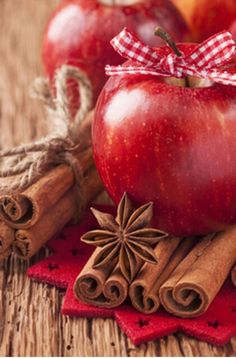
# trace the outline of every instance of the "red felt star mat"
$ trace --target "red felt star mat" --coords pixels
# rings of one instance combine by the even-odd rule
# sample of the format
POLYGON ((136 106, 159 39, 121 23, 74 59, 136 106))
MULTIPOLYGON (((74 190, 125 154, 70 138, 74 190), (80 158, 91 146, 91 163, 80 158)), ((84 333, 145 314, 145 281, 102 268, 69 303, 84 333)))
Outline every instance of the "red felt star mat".
MULTIPOLYGON (((115 309, 106 309, 98 308, 84 304, 75 299, 73 293, 73 284, 77 276, 87 261, 93 250, 89 245, 83 244, 80 240, 80 236, 89 230, 97 228, 97 222, 89 212, 82 223, 75 226, 67 227, 56 237, 47 244, 52 251, 52 255, 29 268, 28 273, 29 277, 35 280, 51 284, 61 288, 67 288, 62 310, 63 314, 71 316, 95 318, 95 317, 114 318, 124 332, 132 341, 136 345, 168 335, 178 331, 181 331, 198 339, 219 345, 226 344, 232 336, 236 335, 236 290, 230 281, 226 283, 209 308, 207 312, 198 318, 190 319, 181 319, 173 316, 162 310, 154 314, 149 315, 141 314, 127 304, 115 309)), ((114 208, 105 206, 99 206, 98 209, 105 212, 109 211, 114 214, 114 208)))

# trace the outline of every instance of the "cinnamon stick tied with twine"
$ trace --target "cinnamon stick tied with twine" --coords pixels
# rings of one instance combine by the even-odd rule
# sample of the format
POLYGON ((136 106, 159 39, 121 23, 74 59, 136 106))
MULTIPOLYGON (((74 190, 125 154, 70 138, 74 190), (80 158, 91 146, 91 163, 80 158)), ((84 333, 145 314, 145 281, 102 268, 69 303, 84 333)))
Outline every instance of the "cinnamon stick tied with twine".
POLYGON ((91 146, 91 126, 93 119, 93 112, 88 113, 92 105, 91 86, 85 74, 78 69, 71 66, 64 66, 57 72, 55 85, 56 89, 56 98, 53 98, 47 81, 43 79, 38 80, 35 90, 36 96, 42 100, 47 108, 54 131, 49 136, 37 142, 0 152, 0 157, 3 161, 2 167, 0 171, 0 190, 2 194, 0 198, 0 212, 3 221, 13 228, 17 229, 13 246, 16 253, 23 258, 27 258, 31 256, 64 225, 74 217, 80 218, 86 206, 102 189, 102 185, 95 168, 91 146), (70 77, 77 80, 80 91, 81 105, 74 119, 70 118, 70 112, 67 95, 67 81, 70 77))
POLYGON ((158 260, 157 265, 151 265, 148 263, 144 264, 129 288, 129 295, 132 305, 139 311, 148 314, 156 312, 160 306, 159 290, 161 286, 169 277, 174 270, 190 251, 196 241, 196 238, 188 238, 182 239, 174 237, 169 237, 160 242, 155 248, 154 251, 158 260))
POLYGON ((161 303, 168 312, 180 317, 195 317, 204 313, 207 309, 219 291, 236 261, 236 226, 233 227, 224 232, 216 234, 209 235, 200 240, 185 258, 177 267, 166 282, 160 287, 159 294, 161 303))
POLYGON ((235 265, 232 270, 231 273, 231 278, 234 285, 236 288, 236 265, 235 265))
POLYGON ((14 239, 14 230, 6 225, 4 222, 0 221, 0 260, 1 260, 8 257, 11 251, 11 247, 13 243, 14 239))
MULTIPOLYGON (((41 178, 21 192, 21 189, 5 194, 5 190, 2 185, 0 187, 2 192, 4 192, 0 197, 0 213, 2 220, 10 226, 17 229, 24 228, 28 228, 34 225, 52 206, 56 204, 59 199, 75 184, 75 176, 74 171, 69 164, 60 164, 46 172, 41 178)), ((92 150, 90 146, 83 150, 81 145, 73 155, 76 155, 78 170, 81 176, 80 180, 82 183, 83 176, 90 169, 94 168, 94 164, 92 156, 92 150)), ((79 133, 82 138, 87 135, 87 131, 91 132, 91 126, 93 118, 93 112, 91 112, 86 117, 82 125, 79 133)), ((12 178, 4 178, 4 184, 8 192, 11 185, 12 178)))

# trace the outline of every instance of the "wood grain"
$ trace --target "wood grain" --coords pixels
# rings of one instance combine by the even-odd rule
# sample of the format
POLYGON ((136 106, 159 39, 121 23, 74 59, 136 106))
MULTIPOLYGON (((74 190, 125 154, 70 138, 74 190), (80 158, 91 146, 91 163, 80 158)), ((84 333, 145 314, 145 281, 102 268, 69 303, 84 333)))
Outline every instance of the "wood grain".
MULTIPOLYGON (((27 263, 22 262, 13 257, 0 264, 0 356, 173 356, 234 356, 236 352, 236 338, 232 339, 230 343, 224 347, 216 347, 179 334, 174 335, 136 347, 125 337, 113 320, 107 319, 95 319, 91 320, 63 317, 60 313, 64 292, 53 287, 31 282, 26 276, 27 267, 47 254, 44 249, 33 259, 27 263)), ((29 98, 29 88, 35 76, 42 74, 40 46, 45 21, 59 0, 0 0, 0 145, 4 148, 42 136, 46 133, 46 129, 41 106, 29 98)))

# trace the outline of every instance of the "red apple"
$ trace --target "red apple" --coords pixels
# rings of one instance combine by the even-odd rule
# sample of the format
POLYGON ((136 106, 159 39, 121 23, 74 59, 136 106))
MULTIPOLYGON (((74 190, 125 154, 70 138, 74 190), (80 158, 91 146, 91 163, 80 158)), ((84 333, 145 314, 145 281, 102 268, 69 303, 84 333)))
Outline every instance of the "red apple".
MULTIPOLYGON (((110 40, 126 26, 138 34, 138 36, 148 44, 154 46, 158 44, 160 40, 153 35, 154 29, 158 24, 166 28, 175 39, 181 41, 188 35, 188 29, 182 17, 170 0, 64 0, 55 11, 52 15, 45 32, 43 42, 43 61, 46 72, 52 79, 56 69, 63 64, 68 64, 76 66, 80 68, 87 73, 92 83, 94 90, 94 99, 95 101, 106 80, 104 68, 107 63, 112 64, 119 64, 125 61, 110 47, 110 40), (131 4, 129 5, 113 5, 116 3, 131 4)), ((76 90, 74 86, 72 93, 76 90)))
MULTIPOLYGON (((111 77, 106 84, 101 93, 96 107, 95 120, 93 127, 93 141, 95 161, 102 180, 114 201, 118 203, 123 193, 127 192, 137 205, 150 201, 154 201, 155 224, 161 229, 177 236, 201 235, 225 229, 228 225, 236 223, 236 87, 218 84, 203 80, 195 81, 195 87, 188 88, 184 86, 185 81, 174 78, 166 79, 148 75, 124 75, 111 77)), ((186 54, 190 53, 195 45, 181 44, 180 49, 186 54)), ((169 53, 169 48, 163 47, 163 54, 169 53)), ((236 71, 236 67, 233 63, 231 70, 236 71)))
POLYGON ((184 16, 190 27, 193 33, 193 35, 196 41, 201 41, 218 32, 227 29, 236 17, 236 0, 172 0, 175 5, 177 6, 184 16))

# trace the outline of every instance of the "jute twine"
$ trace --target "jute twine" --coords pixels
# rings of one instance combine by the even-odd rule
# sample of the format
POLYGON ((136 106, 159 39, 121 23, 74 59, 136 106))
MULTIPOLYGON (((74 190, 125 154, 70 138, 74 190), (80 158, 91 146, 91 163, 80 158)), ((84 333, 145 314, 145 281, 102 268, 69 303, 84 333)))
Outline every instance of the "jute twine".
POLYGON ((57 165, 64 163, 70 165, 74 172, 76 179, 79 185, 81 179, 78 160, 76 159, 76 155, 80 149, 79 137, 77 138, 78 129, 86 115, 92 108, 92 86, 86 74, 76 67, 64 65, 57 72, 55 78, 55 96, 53 96, 48 80, 44 78, 38 78, 35 82, 33 96, 43 101, 49 115, 49 119, 53 129, 52 133, 38 141, 32 143, 20 145, 14 148, 0 151, 0 159, 2 163, 0 170, 0 178, 12 178, 8 181, 4 180, 0 185, 0 191, 5 194, 21 192, 44 176, 44 174, 57 165), (73 79, 77 82, 79 89, 81 105, 74 118, 71 118, 71 112, 69 106, 69 99, 67 93, 67 85, 68 79, 73 79))

